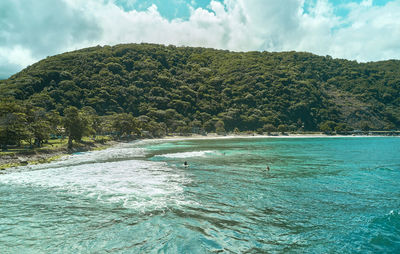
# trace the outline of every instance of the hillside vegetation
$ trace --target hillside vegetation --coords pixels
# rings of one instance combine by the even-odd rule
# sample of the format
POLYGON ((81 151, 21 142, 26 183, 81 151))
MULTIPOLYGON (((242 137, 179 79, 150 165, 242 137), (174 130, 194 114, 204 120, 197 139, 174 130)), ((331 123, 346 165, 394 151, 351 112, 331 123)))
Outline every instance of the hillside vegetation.
MULTIPOLYGON (((0 128, 4 138, 6 125, 21 123, 35 124, 35 119, 48 120, 48 125, 43 128, 52 133, 60 129, 59 125, 68 130, 64 117, 67 113, 89 120, 83 125, 90 125, 87 133, 109 132, 128 133, 132 131, 147 130, 157 136, 167 132, 204 132, 245 131, 303 130, 307 131, 322 130, 326 131, 360 129, 392 130, 400 128, 400 61, 393 60, 367 63, 324 57, 302 52, 284 52, 280 53, 260 52, 237 52, 200 48, 167 46, 150 44, 127 44, 114 46, 93 47, 49 57, 0 82, 0 115, 1 119, 0 128), (120 130, 129 119, 132 128, 126 131, 120 130)), ((33 129, 27 131, 26 137, 32 135, 33 129)))

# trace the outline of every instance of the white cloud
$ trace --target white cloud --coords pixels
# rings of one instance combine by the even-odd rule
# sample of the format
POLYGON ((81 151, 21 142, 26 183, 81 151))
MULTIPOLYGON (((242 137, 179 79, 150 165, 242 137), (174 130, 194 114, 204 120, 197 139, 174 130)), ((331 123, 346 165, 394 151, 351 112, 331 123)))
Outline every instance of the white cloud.
POLYGON ((88 19, 84 11, 75 9, 63 1, 43 0, 39 1, 25 0, 0 0, 0 78, 4 78, 14 73, 27 65, 47 56, 76 48, 82 45, 87 45, 87 42, 100 38, 102 30, 96 23, 88 19))
POLYGON ((351 11, 346 21, 349 25, 338 30, 334 35, 334 39, 331 46, 332 55, 364 61, 391 59, 400 59, 400 1, 393 1, 384 6, 380 7, 373 6, 361 3, 360 6, 354 6, 351 11))
POLYGON ((10 48, 0 48, 0 58, 5 59, 7 59, 9 63, 17 65, 21 67, 28 65, 32 63, 33 63, 34 59, 31 54, 30 50, 26 48, 22 48, 21 46, 17 45, 10 48))
POLYGON ((18 45, 7 48, 3 47, 0 47, 0 59, 2 60, 0 63, 0 77, 2 76, 6 76, 19 70, 35 62, 35 59, 33 58, 29 49, 28 49, 18 45))
POLYGON ((344 17, 335 16, 335 7, 327 0, 318 0, 305 12, 304 7, 304 0, 226 0, 222 3, 217 1, 211 1, 208 9, 192 8, 190 17, 186 20, 179 19, 169 20, 161 16, 155 4, 143 12, 134 10, 127 12, 115 4, 115 0, 43 0, 39 1, 27 0, 1 0, 0 9, 9 10, 6 15, 0 13, 0 74, 17 69, 49 55, 83 47, 100 44, 136 43, 145 42, 180 45, 209 47, 241 51, 257 50, 278 51, 296 50, 313 52, 317 54, 364 61, 400 58, 400 0, 394 0, 383 6, 374 6, 373 1, 369 0, 343 5, 350 13, 344 17))

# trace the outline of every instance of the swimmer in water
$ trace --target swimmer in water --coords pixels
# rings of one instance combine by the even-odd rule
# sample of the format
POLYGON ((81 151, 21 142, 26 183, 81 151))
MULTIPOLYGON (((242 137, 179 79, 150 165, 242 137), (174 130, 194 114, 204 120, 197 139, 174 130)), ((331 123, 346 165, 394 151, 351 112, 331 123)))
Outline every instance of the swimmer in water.
POLYGON ((186 167, 188 167, 188 164, 186 160, 184 163, 185 168, 186 167))
POLYGON ((268 171, 270 171, 270 167, 268 165, 266 169, 268 171))

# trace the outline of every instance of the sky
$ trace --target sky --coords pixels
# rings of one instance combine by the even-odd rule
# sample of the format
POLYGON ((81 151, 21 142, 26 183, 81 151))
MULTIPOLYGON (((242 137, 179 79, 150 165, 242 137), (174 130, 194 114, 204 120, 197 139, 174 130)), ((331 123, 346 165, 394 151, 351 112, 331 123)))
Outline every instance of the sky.
POLYGON ((329 55, 335 58, 341 58, 363 62, 393 59, 400 59, 400 0, 175 0, 0 0, 0 79, 4 79, 30 65, 49 56, 86 47, 100 45, 113 45, 123 43, 139 43, 143 42, 182 46, 197 46, 238 51, 305 51, 320 55, 329 55))

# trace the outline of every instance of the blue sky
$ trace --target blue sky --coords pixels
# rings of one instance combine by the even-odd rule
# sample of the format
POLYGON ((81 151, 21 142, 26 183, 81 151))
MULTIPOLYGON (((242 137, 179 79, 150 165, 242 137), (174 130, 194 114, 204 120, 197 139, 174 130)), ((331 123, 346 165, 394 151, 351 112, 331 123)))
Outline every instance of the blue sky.
MULTIPOLYGON (((118 0, 114 2, 126 11, 139 10, 143 11, 149 8, 153 4, 157 5, 159 11, 162 16, 170 20, 177 18, 186 19, 190 18, 190 7, 197 8, 203 8, 207 9, 210 3, 210 0, 145 0, 118 0)), ((345 6, 351 2, 358 3, 358 4, 364 1, 362 0, 329 0, 330 3, 335 7, 334 11, 336 15, 344 17, 350 12, 345 6)), ((375 0, 371 2, 375 6, 383 6, 391 0, 375 0)), ((306 0, 304 3, 305 11, 307 11, 307 8, 313 5, 318 1, 314 0, 306 0)), ((223 3, 223 0, 217 0, 222 3, 223 3)))
MULTIPOLYGON (((187 20, 190 16, 190 7, 195 8, 206 8, 210 5, 210 0, 198 0, 194 1, 188 0, 167 0, 169 1, 161 0, 117 0, 115 3, 126 11, 137 10, 144 11, 154 4, 157 6, 159 11, 162 16, 170 20, 177 18, 183 19, 187 20)), ((223 2, 222 0, 218 2, 223 2)))
POLYGON ((288 51, 295 50, 365 62, 390 59, 400 59, 400 0, 240 0, 54 0, 0 0, 0 79, 4 79, 43 58, 64 52, 97 45, 113 45, 121 43, 139 43, 143 42, 179 45, 208 47, 238 51, 288 51))

